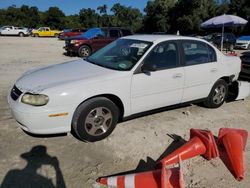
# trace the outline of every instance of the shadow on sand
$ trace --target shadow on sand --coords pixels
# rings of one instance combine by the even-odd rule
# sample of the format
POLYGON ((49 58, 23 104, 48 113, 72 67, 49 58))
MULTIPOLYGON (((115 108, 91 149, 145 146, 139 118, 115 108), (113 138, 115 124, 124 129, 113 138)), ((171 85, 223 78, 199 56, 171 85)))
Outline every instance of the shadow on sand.
POLYGON ((3 188, 66 188, 66 187, 62 173, 59 166, 59 162, 57 158, 58 157, 52 157, 47 153, 47 149, 45 146, 39 145, 34 147, 30 150, 31 151, 21 154, 20 156, 27 161, 27 165, 22 169, 13 169, 8 172, 5 177, 0 187, 3 188), (41 169, 42 165, 49 165, 51 169, 52 168, 54 169, 55 175, 50 175, 53 176, 53 177, 49 177, 46 173, 46 176, 42 175, 43 174, 38 174, 39 169, 41 169), (55 186, 52 180, 54 176, 56 180, 55 186))

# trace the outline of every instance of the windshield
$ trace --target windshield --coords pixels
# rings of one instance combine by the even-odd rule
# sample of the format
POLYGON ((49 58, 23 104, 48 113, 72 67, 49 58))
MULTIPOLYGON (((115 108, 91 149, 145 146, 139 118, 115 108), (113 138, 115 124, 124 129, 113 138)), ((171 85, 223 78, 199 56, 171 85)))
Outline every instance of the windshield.
POLYGON ((131 70, 134 65, 136 64, 149 48, 152 44, 151 42, 142 41, 138 40, 126 39, 118 39, 90 56, 90 57, 86 60, 94 64, 104 67, 116 70, 124 71, 131 70))
POLYGON ((102 29, 98 28, 93 28, 91 29, 90 29, 83 34, 81 36, 87 39, 91 39, 98 36, 105 36, 105 33, 102 29))

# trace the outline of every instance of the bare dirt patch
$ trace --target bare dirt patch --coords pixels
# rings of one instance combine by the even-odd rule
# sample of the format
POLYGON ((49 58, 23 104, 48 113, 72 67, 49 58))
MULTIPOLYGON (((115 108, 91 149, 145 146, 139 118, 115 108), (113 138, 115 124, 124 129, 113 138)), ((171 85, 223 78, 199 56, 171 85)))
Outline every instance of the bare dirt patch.
MULTIPOLYGON (((64 42, 53 38, 35 38, 27 37, 23 38, 13 37, 0 37, 0 149, 0 183, 7 183, 12 187, 21 187, 22 183, 25 183, 26 187, 56 187, 85 188, 98 187, 95 183, 96 178, 100 176, 114 174, 135 169, 137 166, 140 170, 151 169, 154 167, 156 161, 169 146, 174 146, 173 141, 167 134, 175 134, 181 136, 184 140, 189 140, 189 128, 211 129, 216 136, 220 127, 227 127, 242 128, 250 131, 250 100, 240 101, 228 103, 217 109, 207 109, 196 105, 192 105, 146 116, 120 123, 110 137, 102 141, 95 143, 87 143, 81 142, 69 134, 65 136, 46 138, 35 138, 26 134, 18 127, 18 123, 12 118, 8 107, 6 98, 9 90, 13 85, 16 79, 22 75, 26 70, 36 67, 47 65, 55 64, 66 61, 78 59, 69 57, 63 55, 63 46, 64 42)), ((201 157, 197 157, 183 163, 185 177, 186 187, 199 188, 205 187, 214 188, 224 188, 235 187, 248 188, 250 184, 250 141, 248 141, 245 156, 245 168, 246 166, 245 179, 241 182, 237 182, 233 177, 220 159, 215 159, 211 161, 207 161, 201 157)))

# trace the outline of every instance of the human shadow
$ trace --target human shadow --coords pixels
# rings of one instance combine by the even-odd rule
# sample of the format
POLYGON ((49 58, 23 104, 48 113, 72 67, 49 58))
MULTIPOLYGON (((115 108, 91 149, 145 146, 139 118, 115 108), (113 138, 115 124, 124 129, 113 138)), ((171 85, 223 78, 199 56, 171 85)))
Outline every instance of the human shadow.
POLYGON ((104 177, 119 176, 130 174, 139 173, 143 172, 156 170, 161 168, 162 167, 160 162, 163 158, 167 156, 174 151, 186 143, 187 141, 182 138, 181 136, 174 134, 166 134, 174 140, 172 142, 167 148, 160 156, 157 160, 152 159, 151 157, 147 157, 145 161, 141 159, 138 164, 136 168, 133 170, 128 171, 114 174, 106 176, 104 177))
POLYGON ((46 147, 42 145, 38 145, 38 146, 33 147, 30 151, 22 154, 20 156, 27 161, 27 165, 22 169, 13 169, 8 172, 5 177, 0 187, 3 188, 66 188, 66 187, 62 173, 59 166, 59 162, 57 158, 58 157, 53 157, 49 155, 48 155, 46 147), (41 165, 49 165, 54 168, 56 180, 56 185, 53 184, 52 177, 49 177, 46 172, 46 176, 42 175, 43 174, 38 174, 38 170, 43 166, 41 165))

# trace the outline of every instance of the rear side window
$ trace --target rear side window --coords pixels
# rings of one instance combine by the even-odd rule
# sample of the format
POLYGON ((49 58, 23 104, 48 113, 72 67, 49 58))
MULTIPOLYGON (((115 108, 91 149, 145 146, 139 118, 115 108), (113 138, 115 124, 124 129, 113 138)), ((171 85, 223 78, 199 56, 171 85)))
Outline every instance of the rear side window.
POLYGON ((123 29, 121 30, 123 35, 124 36, 132 35, 132 32, 130 30, 126 29, 123 29))
POLYGON ((186 41, 182 42, 182 45, 184 53, 184 57, 185 65, 194 65, 208 63, 216 61, 216 54, 213 48, 207 45, 206 43, 197 41, 186 41))
POLYGON ((119 30, 111 29, 110 32, 110 37, 115 38, 121 37, 120 36, 119 30))

